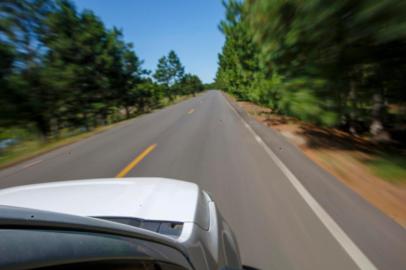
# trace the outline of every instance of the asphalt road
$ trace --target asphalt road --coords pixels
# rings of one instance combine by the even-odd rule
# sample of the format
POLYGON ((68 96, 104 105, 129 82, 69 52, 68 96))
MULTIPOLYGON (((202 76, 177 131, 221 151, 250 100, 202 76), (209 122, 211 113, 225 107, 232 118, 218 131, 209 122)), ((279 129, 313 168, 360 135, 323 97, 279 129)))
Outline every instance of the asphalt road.
POLYGON ((125 122, 110 130, 7 169, 0 171, 0 187, 4 187, 43 182, 89 178, 114 177, 119 174, 129 176, 154 176, 174 178, 195 182, 213 195, 223 215, 236 233, 240 247, 244 264, 265 270, 270 269, 406 269, 406 230, 394 222, 321 169, 274 131, 262 126, 251 119, 234 104, 230 104, 219 91, 210 91, 197 97, 141 117, 125 122))

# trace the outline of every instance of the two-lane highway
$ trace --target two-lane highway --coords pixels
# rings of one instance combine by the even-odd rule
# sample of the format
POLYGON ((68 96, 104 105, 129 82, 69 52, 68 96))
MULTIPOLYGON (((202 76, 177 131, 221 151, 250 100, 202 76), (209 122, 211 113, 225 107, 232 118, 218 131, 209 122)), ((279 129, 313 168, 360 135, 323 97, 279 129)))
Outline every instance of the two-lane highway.
POLYGON ((233 108, 219 91, 210 91, 197 97, 144 116, 125 122, 114 128, 79 142, 54 151, 0 172, 0 187, 5 187, 43 182, 106 177, 122 177, 155 176, 173 178, 195 182, 213 195, 222 213, 233 229, 238 239, 244 264, 263 269, 406 269, 406 241, 405 230, 375 209, 330 176, 326 176, 306 163, 310 162, 292 149, 280 155, 280 160, 272 151, 272 144, 280 144, 289 149, 287 142, 268 134, 261 139, 256 132, 233 108), (301 181, 303 176, 316 182, 301 181))

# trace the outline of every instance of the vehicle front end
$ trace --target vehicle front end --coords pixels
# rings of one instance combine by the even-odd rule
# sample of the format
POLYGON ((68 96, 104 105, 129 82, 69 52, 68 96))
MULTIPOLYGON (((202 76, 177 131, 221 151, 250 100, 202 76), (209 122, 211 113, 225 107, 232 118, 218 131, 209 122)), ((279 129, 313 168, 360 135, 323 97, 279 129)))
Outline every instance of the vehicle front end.
MULTIPOLYGON (((229 226, 218 211, 215 203, 209 195, 195 184, 178 180, 159 178, 128 178, 124 179, 104 179, 58 182, 17 187, 0 190, 0 205, 4 205, 0 214, 2 224, 2 228, 25 228, 26 235, 30 230, 27 228, 50 228, 59 226, 62 230, 82 228, 86 222, 96 222, 99 229, 113 227, 113 232, 118 225, 120 233, 127 231, 128 235, 122 237, 131 237, 144 242, 138 245, 138 250, 146 252, 146 258, 156 258, 160 262, 168 263, 175 259, 174 265, 179 265, 183 269, 223 269, 227 267, 231 269, 242 269, 237 242, 229 226), (13 209, 20 214, 13 221, 12 217, 13 209), (53 226, 44 226, 46 219, 53 226), (76 224, 76 218, 80 218, 80 224, 76 224), (183 262, 179 257, 185 257, 183 262)), ((87 231, 93 236, 94 230, 88 227, 87 231)), ((24 241, 14 234, 15 240, 24 241)), ((98 243, 94 238, 94 241, 86 240, 90 243, 98 243)), ((5 239, 13 239, 9 234, 5 239)), ((101 241, 106 245, 114 244, 101 241)), ((0 241, 0 246, 7 243, 0 241)), ((55 242, 56 247, 61 243, 55 242)), ((9 253, 13 251, 8 248, 9 253)))

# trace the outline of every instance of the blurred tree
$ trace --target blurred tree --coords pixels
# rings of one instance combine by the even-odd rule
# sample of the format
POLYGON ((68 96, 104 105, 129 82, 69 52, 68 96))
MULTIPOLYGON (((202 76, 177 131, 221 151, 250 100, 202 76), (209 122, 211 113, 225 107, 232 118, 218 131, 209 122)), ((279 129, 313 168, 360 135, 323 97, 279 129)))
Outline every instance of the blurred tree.
POLYGON ((50 130, 48 118, 52 109, 53 96, 48 89, 46 89, 42 83, 41 70, 43 66, 42 62, 44 51, 43 45, 38 36, 45 30, 43 20, 52 12, 54 7, 52 1, 43 0, 23 1, 24 0, 10 1, 5 0, 0 3, 0 43, 2 58, 2 71, 0 75, 1 90, 1 119, 2 125, 23 125, 31 122, 35 123, 38 129, 44 134, 48 134, 50 130))
POLYGON ((406 20, 404 16, 406 9, 406 2, 391 0, 385 1, 365 0, 357 1, 345 0, 341 1, 259 0, 248 0, 243 2, 232 0, 224 2, 226 10, 225 18, 220 25, 220 30, 225 34, 225 41, 222 52, 219 56, 219 67, 216 77, 217 84, 238 97, 271 106, 274 111, 293 115, 302 119, 324 125, 344 127, 355 133, 369 131, 373 135, 379 136, 390 123, 386 120, 388 103, 405 103, 404 88, 405 84, 400 75, 405 69, 406 58, 405 50, 406 20))
POLYGON ((90 87, 86 84, 88 79, 91 74, 86 74, 86 69, 92 71, 91 62, 90 47, 92 34, 85 34, 83 23, 87 24, 92 28, 90 14, 84 16, 86 18, 80 18, 73 4, 68 1, 59 1, 55 11, 49 15, 45 22, 47 31, 42 33, 41 39, 48 49, 44 60, 45 66, 43 71, 45 84, 56 93, 58 93, 58 110, 55 115, 60 117, 57 122, 66 122, 70 125, 86 125, 88 128, 89 120, 89 115, 91 106, 88 102, 92 94, 88 92, 90 87), (85 38, 89 38, 89 45, 81 47, 85 38), (84 57, 89 56, 89 61, 84 57), (85 91, 82 87, 88 88, 85 91))
POLYGON ((3 125, 8 125, 12 124, 14 118, 15 120, 14 114, 16 113, 14 109, 15 107, 9 103, 10 99, 10 93, 12 90, 10 83, 10 76, 12 73, 12 67, 15 57, 15 53, 12 47, 0 40, 0 60, 1 58, 0 65, 0 115, 3 115, 0 118, 0 123, 3 127, 3 125))
POLYGON ((335 111, 344 124, 354 131, 361 128, 357 127, 353 123, 363 123, 371 125, 371 131, 375 136, 383 130, 383 121, 386 110, 385 104, 388 97, 397 93, 398 89, 388 86, 393 86, 393 81, 399 81, 390 70, 390 66, 405 62, 404 52, 405 48, 406 22, 404 15, 406 11, 406 2, 390 0, 382 2, 372 0, 352 1, 348 0, 344 1, 265 1, 258 1, 248 1, 249 19, 254 40, 261 45, 261 50, 269 60, 265 62, 269 69, 283 75, 286 81, 297 80, 300 76, 309 89, 326 109, 335 111), (319 80, 324 80, 324 84, 314 85, 319 80), (325 107, 326 102, 331 105, 325 107))
POLYGON ((216 82, 241 99, 248 99, 255 95, 252 90, 252 85, 255 79, 256 73, 259 72, 258 50, 251 37, 246 20, 246 14, 243 8, 243 4, 239 1, 232 0, 227 2, 223 0, 223 4, 226 10, 225 20, 221 21, 219 27, 220 31, 224 34, 226 38, 222 53, 219 56, 219 68, 216 77, 216 82))
POLYGON ((83 127, 87 129, 98 124, 101 119, 104 123, 115 106, 129 108, 137 105, 139 93, 134 94, 137 85, 145 81, 142 76, 148 74, 141 67, 142 63, 132 49, 132 45, 124 43, 121 31, 116 29, 107 30, 99 18, 88 10, 78 13, 74 5, 68 0, 53 1, 49 0, 25 0, 9 1, 0 2, 0 54, 2 58, 0 69, 1 99, 1 125, 18 125, 26 123, 34 123, 40 133, 46 137, 55 133, 62 127, 83 127))
POLYGON ((105 115, 114 104, 110 102, 111 94, 111 88, 109 74, 106 70, 106 66, 111 63, 111 55, 105 53, 106 47, 106 30, 102 22, 90 11, 85 10, 79 17, 80 20, 79 33, 76 33, 77 39, 77 46, 75 54, 76 60, 75 84, 79 90, 76 94, 76 101, 78 104, 74 106, 80 109, 83 123, 87 130, 92 122, 96 125, 96 116, 105 115))
POLYGON ((140 60, 133 50, 133 45, 130 43, 125 43, 122 38, 122 32, 115 28, 108 33, 108 48, 106 57, 112 57, 112 61, 109 65, 109 69, 108 76, 110 80, 110 87, 113 91, 113 98, 115 101, 117 106, 125 109, 126 118, 130 118, 131 108, 135 106, 137 101, 135 91, 137 85, 143 81, 143 76, 148 74, 148 72, 142 68, 143 61, 140 60))
POLYGON ((204 83, 203 86, 204 90, 208 90, 219 89, 219 87, 215 81, 214 82, 208 83, 204 83))
POLYGON ((114 115, 124 109, 126 117, 130 117, 132 111, 143 112, 160 105, 161 99, 161 89, 165 89, 167 96, 172 99, 172 95, 181 94, 179 86, 184 76, 184 68, 175 52, 170 51, 167 57, 161 59, 154 77, 162 86, 157 85, 148 77, 149 72, 142 68, 143 61, 135 54, 132 44, 124 42, 122 32, 116 28, 106 29, 103 23, 93 12, 86 10, 79 12, 70 0, 5 0, 0 2, 0 127, 13 126, 22 126, 28 129, 32 126, 45 138, 57 136, 62 129, 87 129, 105 123, 110 119, 122 119, 114 115))

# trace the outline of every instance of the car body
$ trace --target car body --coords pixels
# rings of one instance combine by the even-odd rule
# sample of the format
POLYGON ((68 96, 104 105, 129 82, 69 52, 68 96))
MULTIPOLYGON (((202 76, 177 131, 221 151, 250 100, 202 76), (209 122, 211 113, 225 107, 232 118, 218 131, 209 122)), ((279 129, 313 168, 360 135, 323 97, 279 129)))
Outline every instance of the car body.
MULTIPOLYGON (((194 183, 162 178, 126 178, 122 179, 103 179, 57 182, 8 188, 0 191, 0 235, 0 249, 5 254, 9 254, 9 259, 0 258, 0 269, 20 265, 22 269, 61 265, 67 262, 83 263, 88 261, 84 258, 77 260, 76 255, 89 253, 89 262, 100 261, 114 261, 111 257, 120 257, 118 250, 123 250, 122 257, 135 260, 154 261, 175 267, 171 269, 242 269, 237 242, 229 226, 222 217, 211 197, 194 183), (43 239, 50 250, 39 254, 39 259, 34 256, 40 244, 34 240, 43 239), (99 248, 118 245, 111 254, 99 248), (10 245, 10 242, 19 242, 19 246, 10 245), (15 258, 10 258, 11 254, 20 254, 15 258), (112 239, 119 242, 115 244, 108 242, 112 239), (129 242, 135 243, 133 247, 127 246, 129 242), (134 250, 143 252, 131 255, 134 250), (69 243, 68 248, 62 243, 69 243), (124 246, 119 245, 120 240, 124 246)), ((161 269, 167 269, 161 265, 161 269)))

